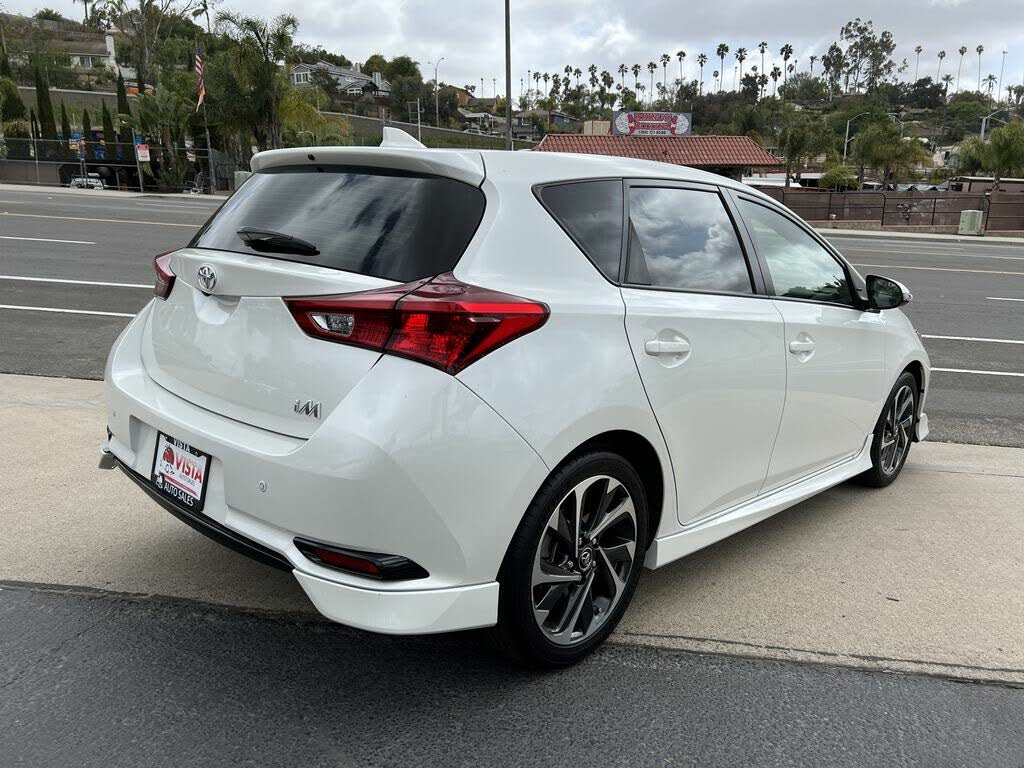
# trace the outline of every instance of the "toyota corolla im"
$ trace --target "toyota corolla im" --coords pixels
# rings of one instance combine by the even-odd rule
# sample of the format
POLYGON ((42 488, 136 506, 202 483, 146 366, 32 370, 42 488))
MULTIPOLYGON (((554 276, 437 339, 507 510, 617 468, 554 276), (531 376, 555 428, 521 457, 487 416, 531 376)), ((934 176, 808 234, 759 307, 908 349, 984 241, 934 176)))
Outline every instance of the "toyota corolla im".
POLYGON ((624 159, 530 153, 428 150, 391 130, 382 147, 276 150, 253 157, 254 174, 183 249, 156 258, 156 296, 125 329, 110 353, 106 374, 108 431, 103 463, 118 466, 167 511, 230 547, 291 572, 323 615, 348 625, 386 633, 425 633, 491 626, 506 650, 535 663, 563 666, 583 657, 610 635, 629 603, 642 569, 663 566, 849 478, 882 487, 898 477, 913 442, 925 437, 929 359, 900 306, 911 298, 904 287, 882 276, 861 277, 839 253, 787 209, 742 184, 687 168, 624 159))

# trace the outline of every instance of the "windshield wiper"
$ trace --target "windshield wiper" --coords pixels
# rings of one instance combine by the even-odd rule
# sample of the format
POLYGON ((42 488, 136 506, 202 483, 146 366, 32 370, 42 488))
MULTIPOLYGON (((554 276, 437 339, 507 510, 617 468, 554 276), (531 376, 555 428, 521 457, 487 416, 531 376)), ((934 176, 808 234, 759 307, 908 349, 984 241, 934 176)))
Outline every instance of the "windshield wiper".
POLYGON ((320 252, 314 244, 297 237, 273 230, 247 226, 243 226, 235 232, 248 246, 258 251, 296 254, 301 255, 319 255, 320 252))

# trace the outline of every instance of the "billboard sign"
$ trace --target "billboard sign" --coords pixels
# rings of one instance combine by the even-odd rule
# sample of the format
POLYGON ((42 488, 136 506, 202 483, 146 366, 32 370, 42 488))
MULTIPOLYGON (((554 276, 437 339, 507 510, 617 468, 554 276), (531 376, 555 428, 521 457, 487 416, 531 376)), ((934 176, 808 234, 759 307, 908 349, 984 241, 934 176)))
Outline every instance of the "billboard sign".
POLYGON ((613 115, 613 133, 617 135, 644 136, 681 136, 690 135, 692 113, 646 112, 631 112, 615 111, 613 115))

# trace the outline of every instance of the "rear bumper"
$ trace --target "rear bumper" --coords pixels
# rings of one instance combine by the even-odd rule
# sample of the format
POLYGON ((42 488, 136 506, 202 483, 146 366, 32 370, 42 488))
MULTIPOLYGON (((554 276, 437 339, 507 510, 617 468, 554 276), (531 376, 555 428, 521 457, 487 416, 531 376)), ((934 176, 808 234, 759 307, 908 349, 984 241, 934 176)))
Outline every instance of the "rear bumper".
POLYGON ((278 435, 209 412, 160 387, 145 371, 139 345, 148 312, 144 309, 114 344, 106 372, 107 418, 111 434, 104 447, 124 471, 152 497, 149 482, 158 430, 212 455, 204 509, 201 515, 178 507, 161 496, 154 499, 182 521, 223 544, 270 565, 291 571, 324 616, 359 629, 398 634, 418 634, 490 626, 496 622, 498 597, 497 573, 512 535, 547 471, 535 452, 494 411, 457 380, 429 367, 385 357, 327 418, 309 440, 278 435), (430 575, 424 579, 383 582, 327 568, 306 558, 293 544, 296 536, 352 549, 402 555, 423 566, 430 575))

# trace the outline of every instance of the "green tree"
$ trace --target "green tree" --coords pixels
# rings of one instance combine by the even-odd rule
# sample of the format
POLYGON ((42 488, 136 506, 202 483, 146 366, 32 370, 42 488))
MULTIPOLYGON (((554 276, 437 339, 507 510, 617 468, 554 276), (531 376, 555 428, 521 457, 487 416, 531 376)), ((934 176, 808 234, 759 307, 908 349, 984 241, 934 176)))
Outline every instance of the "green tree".
POLYGON ((823 121, 813 119, 803 112, 791 111, 787 116, 778 138, 780 152, 785 158, 786 181, 785 186, 790 187, 790 178, 795 169, 798 177, 805 160, 834 150, 834 136, 823 121))
POLYGON ((57 136, 54 113, 49 91, 49 87, 40 64, 37 59, 33 70, 36 94, 36 105, 39 115, 40 134, 44 140, 55 140, 57 136))
POLYGON ((729 52, 729 46, 724 42, 717 45, 716 54, 720 59, 720 72, 722 76, 719 82, 719 92, 722 92, 722 82, 724 79, 724 61, 725 57, 729 52))
POLYGON ((1024 124, 1018 123, 1012 123, 992 130, 990 141, 986 146, 982 156, 985 168, 993 174, 993 192, 999 190, 1001 179, 1011 174, 1024 172, 1024 124))
POLYGON ((187 164, 179 161, 175 148, 183 143, 187 129, 194 114, 195 103, 180 96, 173 87, 161 82, 155 93, 144 93, 139 95, 137 105, 137 117, 123 116, 137 125, 144 136, 150 137, 163 147, 160 183, 162 187, 179 188, 183 182, 187 164))
POLYGON ((61 139, 66 142, 71 136, 71 129, 69 120, 65 105, 63 100, 61 100, 60 105, 61 129, 61 139))
POLYGON ((103 137, 104 142, 108 144, 114 144, 117 140, 113 119, 105 100, 102 103, 101 113, 103 137))
MULTIPOLYGON (((196 0, 103 0, 94 5, 94 11, 98 9, 104 17, 127 35, 131 44, 132 61, 136 70, 138 90, 140 94, 144 92, 147 83, 152 83, 151 61, 155 53, 174 34, 176 22, 184 21, 196 6, 196 0)), ((200 28, 191 25, 195 30, 200 28)))
MULTIPOLYGON (((116 113, 120 116, 131 117, 131 111, 124 82, 122 75, 119 72, 117 77, 116 98, 116 113)), ((134 144, 134 139, 131 127, 126 123, 122 123, 119 140, 122 144, 134 144)))
POLYGON ((880 172, 881 180, 884 185, 894 184, 902 178, 906 178, 915 166, 929 159, 930 155, 918 139, 913 137, 901 137, 899 129, 889 119, 869 124, 858 133, 852 144, 852 157, 863 167, 870 167, 880 172))
POLYGON ((859 91, 863 85, 869 92, 894 73, 897 64, 891 58, 896 46, 891 32, 887 31, 876 33, 871 20, 862 21, 859 17, 845 24, 840 33, 840 40, 847 45, 845 53, 846 75, 853 87, 854 91, 859 91))
POLYGON ((82 118, 82 134, 87 140, 91 140, 91 132, 92 128, 91 123, 91 118, 87 109, 83 109, 82 118))
POLYGON ((0 77, 0 123, 6 123, 17 120, 22 121, 26 119, 27 114, 25 106, 21 99, 16 83, 12 79, 5 77, 0 77))
POLYGON ((3 29, 0 25, 0 78, 15 79, 9 58, 3 29))
POLYGON ((362 65, 362 71, 371 76, 374 72, 378 72, 386 76, 388 64, 387 59, 379 53, 375 53, 368 57, 362 65))
POLYGON ((848 166, 844 164, 825 165, 825 170, 819 182, 819 188, 840 191, 847 189, 854 188, 857 184, 857 177, 853 170, 848 166))
POLYGON ((260 148, 279 148, 282 144, 281 104, 291 86, 286 75, 279 66, 279 62, 284 62, 285 70, 294 59, 293 38, 299 25, 295 16, 288 14, 279 15, 269 22, 257 17, 247 17, 237 13, 222 12, 216 17, 234 41, 228 52, 228 60, 237 86, 250 103, 250 107, 259 117, 254 127, 255 137, 260 148))

